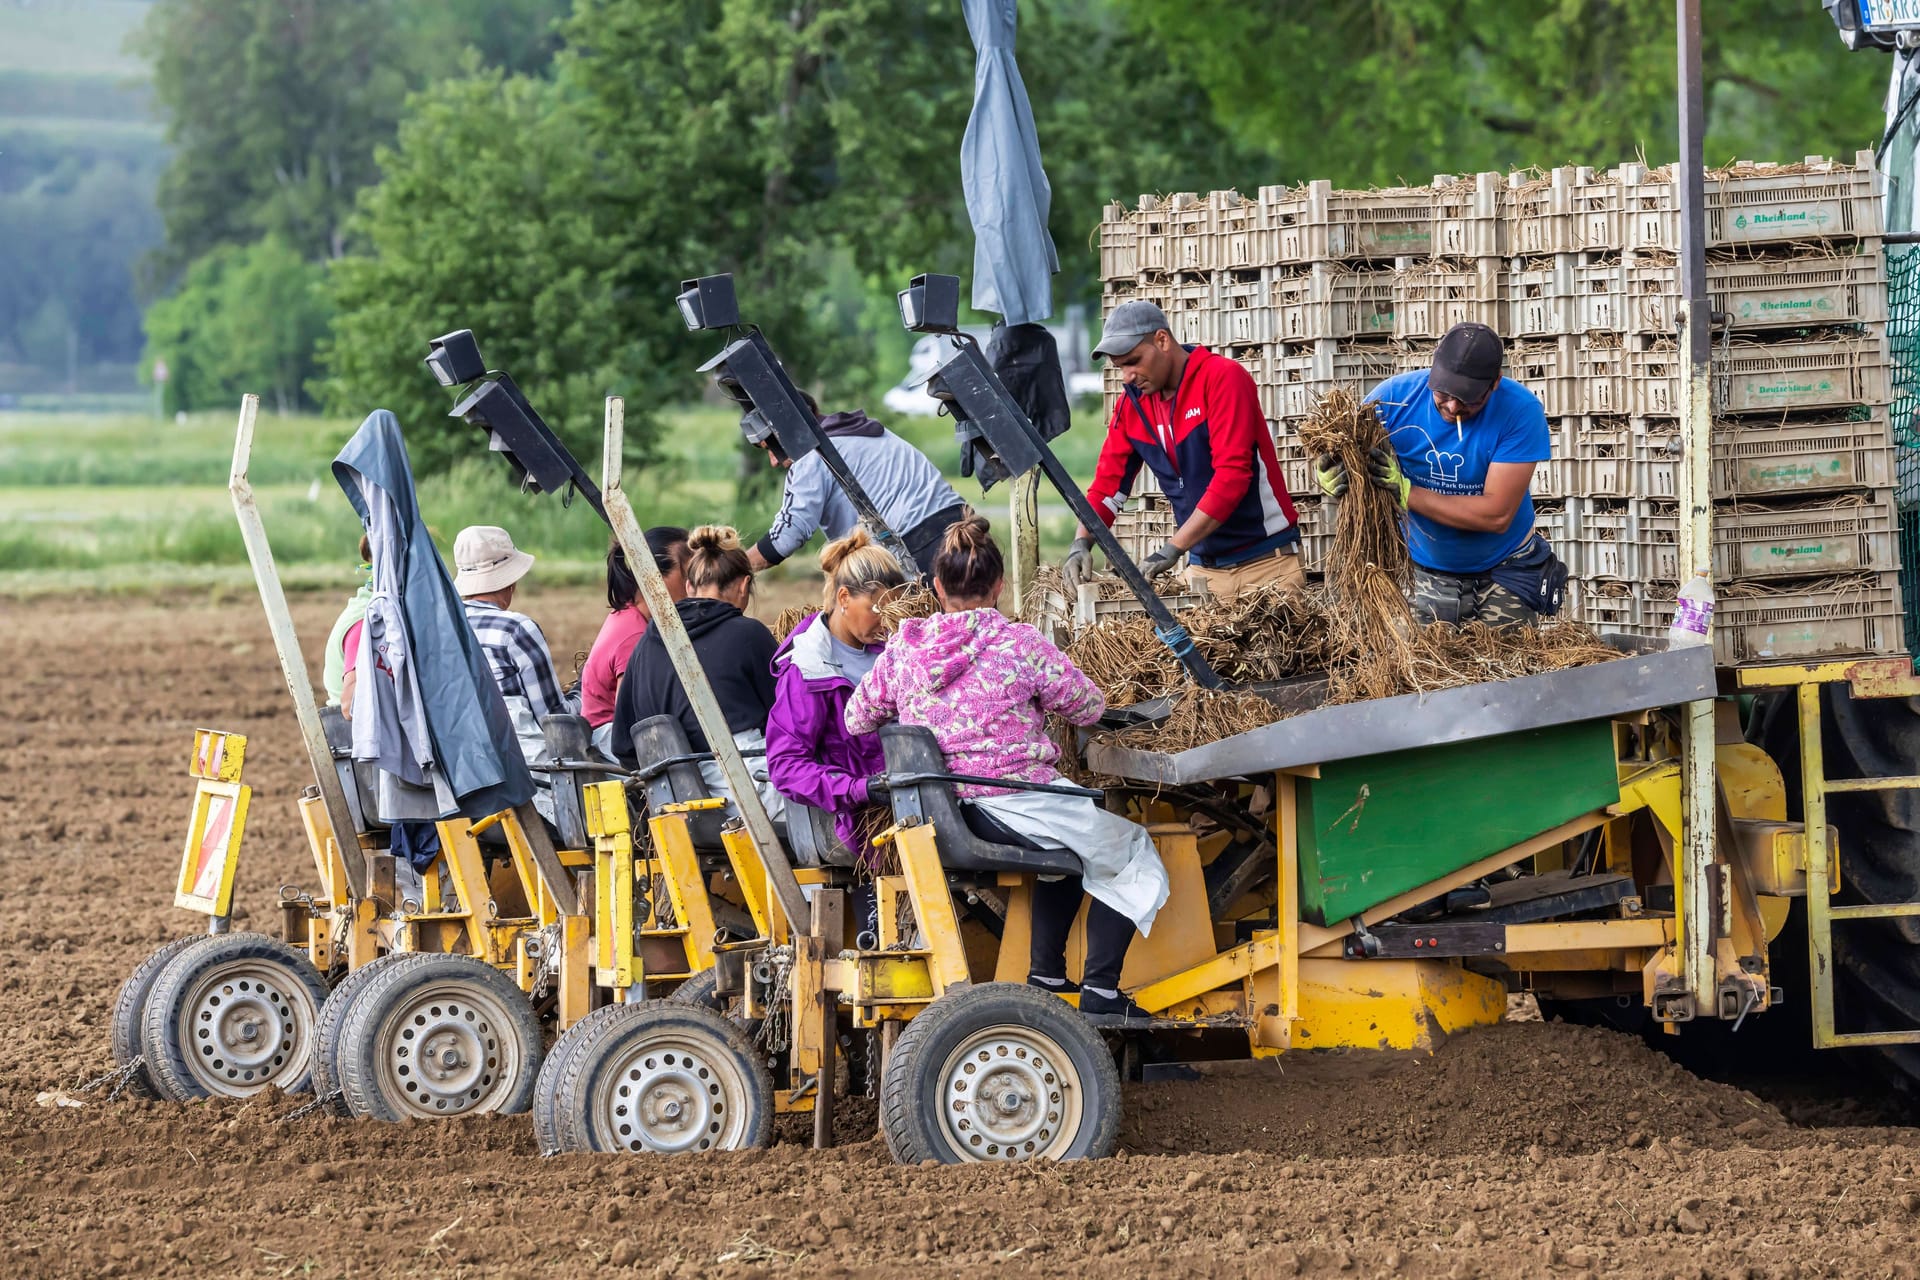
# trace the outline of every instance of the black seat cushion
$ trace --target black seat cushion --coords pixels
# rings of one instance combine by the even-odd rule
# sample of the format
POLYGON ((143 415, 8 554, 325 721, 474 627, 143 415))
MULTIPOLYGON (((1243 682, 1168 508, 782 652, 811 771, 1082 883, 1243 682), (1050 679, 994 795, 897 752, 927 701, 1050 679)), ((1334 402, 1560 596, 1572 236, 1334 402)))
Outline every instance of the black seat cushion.
POLYGON ((963 820, 975 834, 990 842, 1039 851, 1045 851, 1043 847, 1008 826, 986 810, 973 803, 962 801, 959 806, 963 820))

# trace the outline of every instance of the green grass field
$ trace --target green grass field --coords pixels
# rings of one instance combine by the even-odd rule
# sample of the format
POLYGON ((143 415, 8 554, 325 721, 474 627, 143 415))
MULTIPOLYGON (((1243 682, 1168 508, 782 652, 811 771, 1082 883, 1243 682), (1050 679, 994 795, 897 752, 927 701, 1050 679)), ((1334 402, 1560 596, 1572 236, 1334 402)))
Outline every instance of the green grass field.
MULTIPOLYGON (((251 579, 226 490, 235 420, 230 414, 196 414, 181 423, 131 415, 0 412, 0 596, 22 597, 77 591, 115 592, 185 588, 244 589, 251 579)), ((348 420, 261 415, 249 471, 283 579, 293 587, 330 587, 351 583, 358 522, 330 472, 330 461, 356 424, 348 420)), ((421 505, 445 557, 455 532, 469 524, 502 524, 540 561, 543 581, 598 582, 607 534, 589 506, 516 493, 503 464, 486 454, 476 435, 474 457, 449 472, 420 481, 421 505)), ((743 508, 736 498, 736 418, 724 410, 693 406, 670 414, 659 463, 625 480, 643 524, 735 523, 749 539, 765 531, 778 494, 743 508)), ((950 474, 958 459, 947 419, 910 419, 891 423, 945 468, 961 494, 1005 528, 1006 488, 981 496, 977 483, 950 474)), ((1058 444, 1062 458, 1082 481, 1090 478, 1101 425, 1092 406, 1058 444)), ((1047 492, 1042 501, 1043 545, 1051 556, 1063 552, 1072 528, 1063 503, 1047 492)), ((812 572, 811 557, 804 552, 774 572, 784 575, 812 572)))

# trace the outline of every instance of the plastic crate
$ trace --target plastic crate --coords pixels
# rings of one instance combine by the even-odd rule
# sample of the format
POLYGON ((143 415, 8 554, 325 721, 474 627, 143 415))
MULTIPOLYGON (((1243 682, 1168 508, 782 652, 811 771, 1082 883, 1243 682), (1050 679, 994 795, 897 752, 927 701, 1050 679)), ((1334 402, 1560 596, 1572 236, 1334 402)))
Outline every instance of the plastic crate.
POLYGON ((1550 341, 1534 340, 1515 344, 1509 350, 1505 373, 1537 394, 1549 418, 1577 418, 1599 416, 1628 416, 1632 402, 1633 353, 1621 345, 1617 337, 1607 334, 1592 334, 1581 337, 1564 336, 1550 341))
POLYGON ((1268 277, 1274 340, 1292 342, 1361 337, 1385 338, 1394 334, 1394 272, 1389 269, 1347 269, 1337 264, 1317 263, 1306 269, 1278 269, 1268 277))
POLYGON ((1482 172, 1467 178, 1436 176, 1433 183, 1431 248, 1428 252, 1437 257, 1465 259, 1505 257, 1509 251, 1508 187, 1505 175, 1495 172, 1482 172))
POLYGON ((1595 331, 1625 332, 1630 329, 1626 304, 1628 274, 1621 258, 1587 253, 1570 253, 1547 259, 1525 259, 1506 275, 1507 328, 1500 331, 1513 337, 1553 337, 1584 334, 1595 331))
MULTIPOLYGON (((1801 165, 1744 164, 1706 173, 1705 194, 1708 246, 1764 247, 1789 243, 1856 240, 1880 237, 1882 224, 1872 152, 1861 151, 1851 165, 1811 156, 1801 165)), ((1650 170, 1636 164, 1614 170, 1627 247, 1678 251, 1680 247, 1680 195, 1670 169, 1650 170)))
POLYGON ((1284 483, 1289 494, 1296 498, 1315 495, 1318 491, 1312 475, 1311 460, 1299 434, 1300 423, 1295 419, 1268 423, 1274 437, 1275 448, 1284 483))
MULTIPOLYGON (((1715 347, 1713 363, 1716 406, 1725 413, 1786 413, 1850 405, 1883 406, 1891 400, 1891 371, 1884 331, 1860 336, 1836 335, 1800 341, 1766 343, 1735 340, 1729 348, 1715 347)), ((1671 411, 1646 409, 1649 416, 1671 411)))
POLYGON ((1640 585, 1621 581, 1572 578, 1569 582, 1563 612, 1565 618, 1583 623, 1601 631, 1635 634, 1644 626, 1645 604, 1640 585))
POLYGON ((1432 255, 1434 192, 1431 188, 1396 188, 1363 192, 1336 191, 1324 179, 1299 188, 1262 187, 1261 201, 1275 217, 1276 254, 1279 264, 1305 264, 1335 260, 1373 260, 1432 255))
POLYGON ((1206 276, 1181 275, 1173 278, 1163 286, 1162 306, 1176 340, 1184 344, 1214 346, 1218 343, 1217 333, 1218 311, 1214 280, 1206 276))
POLYGON ((1724 419, 1716 422, 1713 450, 1714 497, 1784 498, 1823 492, 1890 488, 1896 480, 1895 453, 1886 409, 1876 407, 1867 418, 1784 422, 1767 419, 1724 419))
MULTIPOLYGON (((1131 594, 1110 599, 1099 599, 1096 594, 1098 588, 1090 584, 1081 588, 1073 605, 1073 626, 1078 630, 1119 619, 1144 615, 1146 610, 1131 594)), ((1200 594, 1183 592, 1179 594, 1161 594, 1160 597, 1168 609, 1176 614, 1198 607, 1206 601, 1200 594)))
POLYGON ((1270 301, 1270 269, 1216 273, 1214 285, 1217 313, 1213 326, 1213 341, 1220 346, 1263 346, 1276 338, 1270 301))
POLYGON ((1118 202, 1105 206, 1100 227, 1100 272, 1103 281, 1131 281, 1139 271, 1138 228, 1134 214, 1118 202))
POLYGON ((1536 498, 1534 502, 1535 527, 1558 551, 1565 540, 1569 517, 1568 508, 1572 499, 1546 499, 1536 498))
POLYGON ((1662 342, 1657 345, 1628 351, 1627 410, 1633 417, 1675 417, 1679 414, 1682 353, 1670 342, 1662 342))
POLYGON ((1296 497, 1297 522, 1301 531, 1301 552, 1303 570, 1322 574, 1331 555, 1334 532, 1334 515, 1338 507, 1318 497, 1296 497))
POLYGON ((1393 346, 1371 346, 1323 341, 1301 344, 1276 343, 1269 347, 1263 377, 1256 379, 1268 419, 1298 419, 1307 417, 1318 398, 1336 386, 1346 386, 1363 395, 1383 380, 1400 371, 1399 354, 1393 346))
POLYGON ((1257 270, 1269 264, 1261 260, 1263 217, 1261 204, 1256 200, 1248 200, 1235 190, 1213 191, 1207 198, 1211 212, 1213 245, 1211 259, 1215 270, 1257 270))
MULTIPOLYGON (((1744 593, 1737 584, 1720 589, 1713 622, 1713 642, 1717 663, 1728 667, 1905 652, 1901 596, 1896 573, 1878 573, 1778 584, 1762 592, 1744 593)), ((1647 584, 1645 621, 1637 633, 1662 638, 1671 626, 1677 589, 1673 582, 1647 584)))
MULTIPOLYGON (((1708 264, 1709 292, 1714 310, 1726 314, 1734 331, 1882 323, 1887 320, 1887 293, 1884 261, 1876 245, 1871 252, 1777 256, 1717 261, 1708 264)), ((1627 269, 1631 327, 1646 332, 1677 332, 1681 285, 1678 265, 1662 256, 1637 260, 1627 269)))
POLYGON ((1716 581, 1734 581, 1897 569, 1897 516, 1889 493, 1870 496, 1831 500, 1819 504, 1774 508, 1747 507, 1714 515, 1713 559, 1716 581))
POLYGON ((1563 167, 1539 178, 1517 173, 1509 177, 1509 250, 1513 255, 1526 256, 1594 251, 1619 251, 1624 245, 1621 207, 1612 182, 1595 176, 1591 169, 1563 167))
POLYGON ((1134 217, 1136 228, 1136 270, 1143 274, 1203 273, 1211 268, 1211 215, 1204 198, 1190 193, 1180 193, 1164 197, 1147 194, 1141 195, 1134 217))
POLYGON ((1170 501, 1156 492, 1136 498, 1116 514, 1111 528, 1116 539, 1136 563, 1160 548, 1171 537, 1177 526, 1170 501))
POLYGON ((1479 322, 1503 334, 1507 331, 1504 291, 1504 262, 1497 258, 1482 258, 1470 264, 1433 261, 1420 263, 1396 272, 1393 279, 1393 334, 1398 339, 1438 339, 1458 323, 1479 322))

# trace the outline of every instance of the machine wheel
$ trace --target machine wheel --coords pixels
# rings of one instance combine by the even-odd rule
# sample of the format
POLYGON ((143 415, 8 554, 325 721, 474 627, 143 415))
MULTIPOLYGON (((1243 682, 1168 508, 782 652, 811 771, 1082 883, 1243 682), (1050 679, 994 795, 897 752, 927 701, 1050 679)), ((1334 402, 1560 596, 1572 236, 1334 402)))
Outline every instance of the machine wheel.
POLYGON ((774 1111, 773 1082, 741 1028, 716 1013, 681 1002, 661 1001, 610 1007, 568 1033, 575 1040, 558 1069, 543 1077, 543 1092, 550 1100, 555 1150, 571 1152, 683 1152, 763 1147, 771 1142, 774 1111))
POLYGON ((280 941, 255 932, 206 936, 179 950, 159 972, 143 1010, 141 1040, 148 1074, 159 1096, 179 1102, 210 1096, 247 1097, 273 1084, 291 1094, 309 1089, 318 1015, 327 995, 324 981, 305 954, 280 941))
POLYGON ((542 1033, 531 1004, 511 978, 478 958, 442 953, 411 953, 380 966, 342 1012, 335 1063, 340 1086, 351 1115, 385 1120, 436 1119, 468 1114, 525 1112, 529 1107, 542 1054, 542 1033))
POLYGON ((929 1158, 945 1163, 1105 1157, 1112 1152, 1120 1128, 1121 1086, 1114 1060, 1100 1036, 1077 1012, 1054 995, 1021 985, 996 983, 961 989, 938 998, 902 1030, 886 1066, 880 1104, 881 1125, 890 1151, 898 1163, 915 1164, 929 1158))
POLYGON ((573 1058, 600 1024, 622 1016, 623 1005, 607 1005, 594 1010, 558 1036, 544 1058, 536 1080, 531 1112, 538 1146, 542 1155, 552 1155, 572 1150, 586 1150, 582 1140, 570 1134, 563 1137, 564 1117, 556 1106, 559 1084, 572 1069, 573 1058))
POLYGON ((368 981, 389 963, 401 957, 395 952, 379 957, 342 978, 335 986, 322 1007, 316 1029, 313 1069, 313 1093, 324 1102, 326 1113, 344 1117, 351 1115, 342 1090, 338 1067, 340 1032, 347 1008, 368 981))
MULTIPOLYGON (((205 935, 195 935, 168 941, 142 961, 119 989, 111 1015, 110 1039, 112 1059, 116 1066, 124 1067, 143 1053, 142 1036, 143 1013, 154 985, 165 966, 183 949, 202 940, 205 935)), ((127 1080, 123 1091, 130 1096, 151 1098, 157 1096, 145 1064, 127 1080)))

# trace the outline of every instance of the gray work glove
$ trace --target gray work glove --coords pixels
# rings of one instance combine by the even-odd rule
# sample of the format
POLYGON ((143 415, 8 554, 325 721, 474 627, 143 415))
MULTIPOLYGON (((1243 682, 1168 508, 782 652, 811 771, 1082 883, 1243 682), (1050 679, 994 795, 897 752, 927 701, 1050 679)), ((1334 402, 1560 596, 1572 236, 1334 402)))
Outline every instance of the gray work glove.
POLYGON ((1091 554, 1093 549, 1093 543, 1091 537, 1079 537, 1072 542, 1070 551, 1061 564, 1061 574, 1068 591, 1077 594, 1079 587, 1091 581, 1094 571, 1091 554))
POLYGON ((1141 562, 1140 567, 1142 574, 1151 581, 1174 568, 1185 554, 1182 550, 1169 541, 1141 562))

